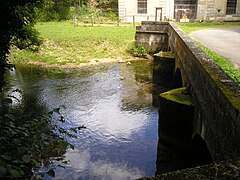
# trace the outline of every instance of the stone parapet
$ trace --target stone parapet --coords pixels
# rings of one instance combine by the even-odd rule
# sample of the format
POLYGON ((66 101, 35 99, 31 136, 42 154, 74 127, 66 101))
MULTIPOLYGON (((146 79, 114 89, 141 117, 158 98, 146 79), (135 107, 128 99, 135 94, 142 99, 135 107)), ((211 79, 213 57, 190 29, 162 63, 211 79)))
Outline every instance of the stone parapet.
POLYGON ((158 49, 171 50, 175 55, 175 73, 180 71, 181 77, 181 84, 186 87, 191 87, 194 107, 194 115, 193 132, 192 137, 199 135, 204 139, 214 161, 219 161, 239 157, 240 155, 240 86, 233 81, 226 73, 195 44, 192 39, 180 30, 174 22, 143 22, 143 25, 136 31, 136 39, 137 43, 142 45, 147 48, 154 50, 158 49), (158 27, 160 33, 156 33, 158 27), (141 32, 145 30, 147 32, 141 32))
POLYGON ((153 21, 143 21, 142 24, 142 26, 137 26, 136 29, 135 39, 137 44, 142 46, 149 51, 153 51, 164 50, 168 47, 168 37, 167 33, 168 29, 168 24, 166 23, 157 22, 153 21))

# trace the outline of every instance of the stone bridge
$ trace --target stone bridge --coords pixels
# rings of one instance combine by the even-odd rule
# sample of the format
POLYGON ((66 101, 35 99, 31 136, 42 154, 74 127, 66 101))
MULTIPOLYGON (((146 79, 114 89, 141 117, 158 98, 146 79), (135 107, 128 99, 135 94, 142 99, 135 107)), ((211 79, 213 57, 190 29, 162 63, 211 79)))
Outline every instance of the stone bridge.
MULTIPOLYGON (((159 50, 171 52, 173 56, 173 65, 168 71, 172 77, 172 81, 175 82, 176 88, 181 87, 186 87, 185 94, 190 95, 191 104, 193 111, 190 120, 186 120, 187 116, 185 111, 178 108, 177 116, 183 116, 183 118, 177 118, 176 121, 169 119, 170 126, 174 126, 175 123, 186 132, 185 140, 187 139, 185 145, 192 149, 193 147, 194 141, 200 138, 203 140, 213 161, 218 161, 240 157, 240 86, 237 84, 225 74, 221 68, 212 61, 192 40, 192 39, 180 30, 175 23, 169 22, 151 22, 142 22, 142 26, 137 27, 136 32, 136 43, 140 44, 149 50, 159 50)), ((185 132, 176 130, 179 136, 185 132)), ((159 121, 161 121, 161 113, 159 121)), ((170 112, 174 114, 171 110, 170 112)))

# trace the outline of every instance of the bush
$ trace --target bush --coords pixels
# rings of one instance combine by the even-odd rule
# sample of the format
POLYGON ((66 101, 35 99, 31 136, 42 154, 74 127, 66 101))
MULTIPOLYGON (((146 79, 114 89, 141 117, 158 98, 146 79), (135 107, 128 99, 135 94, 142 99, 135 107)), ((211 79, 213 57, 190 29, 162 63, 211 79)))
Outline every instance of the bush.
POLYGON ((44 2, 41 7, 35 8, 35 11, 37 16, 37 20, 41 22, 54 21, 58 21, 65 20, 69 19, 70 8, 70 4, 65 0, 44 0, 44 2))
POLYGON ((141 57, 145 58, 148 54, 148 52, 143 46, 139 45, 136 45, 128 51, 129 53, 135 57, 141 57))
MULTIPOLYGON (((11 179, 16 178, 27 179, 31 179, 35 170, 36 175, 41 176, 47 173, 51 176, 54 176, 54 171, 51 165, 51 158, 55 157, 59 159, 66 151, 66 149, 69 145, 71 148, 75 148, 64 139, 69 136, 73 137, 75 135, 68 133, 72 131, 75 133, 84 126, 74 128, 70 128, 70 131, 57 126, 58 122, 65 123, 64 117, 60 115, 60 108, 56 108, 47 115, 42 116, 38 115, 39 111, 34 115, 26 109, 23 104, 13 106, 13 99, 21 102, 16 98, 9 96, 6 98, 1 98, 0 110, 0 125, 1 129, 0 134, 0 142, 1 146, 0 151, 0 179, 11 179), (45 171, 40 174, 38 173, 38 169, 44 165, 45 171)), ((15 91, 21 93, 18 89, 15 91)), ((63 160, 62 163, 66 163, 63 160)))
POLYGON ((93 7, 84 6, 84 5, 81 7, 71 7, 70 10, 71 8, 70 16, 77 18, 79 22, 90 23, 109 23, 116 22, 117 18, 117 16, 115 12, 113 12, 113 10, 109 8, 105 9, 97 9, 93 7))

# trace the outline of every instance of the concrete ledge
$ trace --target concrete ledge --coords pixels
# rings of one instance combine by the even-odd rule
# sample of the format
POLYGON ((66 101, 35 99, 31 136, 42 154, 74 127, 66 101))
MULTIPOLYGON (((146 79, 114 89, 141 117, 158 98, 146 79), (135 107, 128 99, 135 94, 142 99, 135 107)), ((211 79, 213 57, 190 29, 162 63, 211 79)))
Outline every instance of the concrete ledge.
POLYGON ((142 180, 190 180, 194 179, 201 180, 215 179, 220 180, 235 180, 240 179, 240 160, 238 159, 236 160, 230 160, 203 166, 192 168, 180 170, 173 172, 162 174, 155 177, 146 177, 139 179, 142 180))
POLYGON ((145 33, 158 34, 167 34, 167 32, 163 31, 150 31, 140 30, 136 30, 136 33, 145 33))

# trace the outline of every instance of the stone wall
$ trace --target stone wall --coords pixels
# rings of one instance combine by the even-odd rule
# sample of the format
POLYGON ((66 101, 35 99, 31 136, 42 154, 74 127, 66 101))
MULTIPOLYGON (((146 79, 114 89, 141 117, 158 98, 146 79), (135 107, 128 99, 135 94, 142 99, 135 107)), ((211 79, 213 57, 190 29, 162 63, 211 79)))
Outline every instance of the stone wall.
POLYGON ((199 135, 205 140, 214 161, 218 161, 233 158, 240 157, 240 87, 229 78, 195 43, 178 28, 176 24, 171 22, 167 23, 153 22, 143 22, 143 26, 137 29, 136 36, 137 43, 148 46, 150 48, 155 47, 160 48, 169 49, 175 53, 175 70, 181 72, 183 86, 191 86, 194 109, 194 123, 192 136, 199 135), (155 38, 152 42, 151 35, 155 35, 158 28, 164 38, 155 38), (154 29, 154 33, 150 34, 152 29, 154 29), (142 33, 141 38, 137 33, 142 33), (168 38, 168 42, 166 42, 166 38, 168 38))
POLYGON ((135 39, 137 44, 142 46, 146 49, 150 51, 161 50, 166 50, 166 49, 168 46, 168 33, 167 35, 168 29, 168 23, 161 23, 153 21, 143 21, 142 24, 142 26, 137 26, 136 28, 136 32, 135 39))
POLYGON ((211 21, 240 21, 240 1, 237 2, 237 8, 236 14, 232 15, 226 15, 226 10, 227 0, 198 0, 197 18, 198 20, 211 21))
POLYGON ((186 77, 182 77, 184 82, 183 85, 192 85, 192 95, 195 106, 194 129, 194 134, 199 134, 203 137, 207 144, 212 156, 215 161, 238 157, 240 156, 240 133, 240 87, 229 78, 200 48, 173 23, 169 23, 169 41, 173 41, 170 44, 176 53, 176 68, 182 69, 181 70, 186 77))

